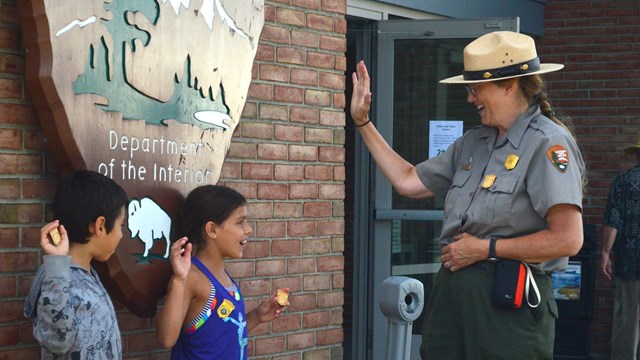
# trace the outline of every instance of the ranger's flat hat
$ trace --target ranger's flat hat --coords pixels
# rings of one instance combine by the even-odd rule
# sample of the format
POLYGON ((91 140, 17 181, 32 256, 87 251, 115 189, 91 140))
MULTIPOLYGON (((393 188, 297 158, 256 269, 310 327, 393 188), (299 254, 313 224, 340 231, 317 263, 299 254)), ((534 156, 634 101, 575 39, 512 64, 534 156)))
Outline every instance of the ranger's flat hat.
POLYGON ((640 134, 639 132, 638 137, 636 144, 628 146, 627 146, 624 150, 625 153, 630 155, 636 153, 639 149, 640 151, 640 134))
POLYGON ((473 41, 466 46, 463 53, 464 65, 463 75, 447 78, 440 81, 442 83, 460 84, 485 82, 530 75, 546 73, 562 69, 564 65, 551 63, 541 64, 537 54, 534 40, 529 36, 515 32, 507 31, 496 31, 482 36, 473 41))

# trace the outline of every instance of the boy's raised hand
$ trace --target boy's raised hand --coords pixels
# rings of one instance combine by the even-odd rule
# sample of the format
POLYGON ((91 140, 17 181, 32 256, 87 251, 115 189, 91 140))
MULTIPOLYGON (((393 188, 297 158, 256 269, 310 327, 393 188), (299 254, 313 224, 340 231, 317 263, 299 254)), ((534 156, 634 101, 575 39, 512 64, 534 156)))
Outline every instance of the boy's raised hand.
POLYGON ((170 259, 174 275, 175 276, 183 280, 187 278, 191 265, 192 243, 187 243, 188 239, 185 237, 183 237, 174 242, 171 247, 170 259))
POLYGON ((61 255, 66 256, 69 252, 69 242, 68 235, 64 226, 60 224, 58 220, 52 222, 47 224, 41 228, 40 235, 40 245, 45 255, 61 255), (60 236, 60 243, 56 245, 53 241, 52 235, 49 234, 55 229, 58 231, 60 236))

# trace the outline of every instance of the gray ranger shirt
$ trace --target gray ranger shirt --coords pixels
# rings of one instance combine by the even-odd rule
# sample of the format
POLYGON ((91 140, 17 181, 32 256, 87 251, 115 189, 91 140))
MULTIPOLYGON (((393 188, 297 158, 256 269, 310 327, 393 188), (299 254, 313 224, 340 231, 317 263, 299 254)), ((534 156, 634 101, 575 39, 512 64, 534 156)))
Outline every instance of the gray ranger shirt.
MULTIPOLYGON (((437 195, 445 198, 443 226, 440 243, 444 245, 451 242, 454 235, 465 232, 483 239, 494 238, 512 238, 527 235, 543 230, 547 227, 545 216, 551 207, 558 204, 573 204, 582 209, 582 181, 584 174, 584 161, 576 143, 568 131, 541 114, 539 107, 534 106, 521 115, 501 139, 497 139, 497 129, 483 125, 473 128, 459 138, 443 153, 416 166, 418 176, 426 187, 437 195)), ((539 270, 549 272, 566 268, 568 257, 531 265, 539 270)))

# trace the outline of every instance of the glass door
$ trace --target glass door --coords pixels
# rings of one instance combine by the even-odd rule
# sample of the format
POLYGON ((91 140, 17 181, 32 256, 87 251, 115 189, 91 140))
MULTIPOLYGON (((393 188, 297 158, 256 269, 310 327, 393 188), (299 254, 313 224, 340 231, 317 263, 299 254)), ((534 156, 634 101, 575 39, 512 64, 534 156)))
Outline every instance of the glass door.
MULTIPOLYGON (((394 150, 411 163, 416 164, 436 154, 436 139, 430 139, 430 127, 435 125, 434 121, 442 121, 464 131, 479 124, 477 113, 474 107, 466 102, 467 95, 463 86, 439 84, 438 80, 461 74, 463 69, 463 47, 481 34, 499 30, 519 31, 518 18, 512 19, 456 20, 403 20, 383 21, 377 22, 376 61, 372 75, 374 103, 373 117, 379 130, 394 150)), ((426 303, 436 274, 441 266, 438 242, 442 225, 443 199, 438 198, 415 200, 402 197, 393 188, 381 172, 376 169, 373 183, 374 195, 373 244, 371 258, 375 259, 372 268, 373 288, 372 355, 368 358, 384 360, 387 335, 387 321, 379 310, 380 286, 388 276, 408 276, 419 280, 424 284, 426 303)), ((413 324, 411 342, 411 359, 419 359, 419 347, 421 341, 423 314, 413 324)))

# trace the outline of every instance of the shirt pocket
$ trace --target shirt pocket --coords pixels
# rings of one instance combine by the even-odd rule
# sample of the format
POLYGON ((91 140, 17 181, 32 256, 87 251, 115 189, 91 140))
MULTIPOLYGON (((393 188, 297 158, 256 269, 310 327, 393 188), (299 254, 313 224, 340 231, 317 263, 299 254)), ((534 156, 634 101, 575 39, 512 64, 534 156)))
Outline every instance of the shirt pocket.
POLYGON ((493 226, 507 226, 511 223, 513 210, 513 205, 515 197, 514 191, 518 182, 518 177, 510 176, 498 176, 492 186, 486 189, 481 190, 482 195, 479 203, 480 207, 476 208, 478 215, 479 222, 486 224, 490 224, 493 226))
POLYGON ((452 180, 451 185, 445 199, 444 211, 443 215, 446 220, 452 213, 455 208, 459 212, 461 212, 467 208, 468 203, 470 200, 469 196, 466 197, 462 196, 462 192, 465 185, 471 176, 472 172, 470 171, 458 171, 454 176, 452 180))

